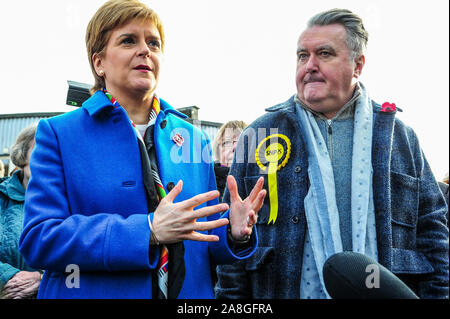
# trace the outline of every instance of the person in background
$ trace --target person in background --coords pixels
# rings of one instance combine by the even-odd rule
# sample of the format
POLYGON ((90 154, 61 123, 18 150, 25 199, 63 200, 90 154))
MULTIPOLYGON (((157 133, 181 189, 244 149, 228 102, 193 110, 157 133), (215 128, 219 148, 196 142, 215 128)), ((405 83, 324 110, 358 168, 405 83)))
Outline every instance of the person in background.
POLYGON ((0 160, 0 178, 4 177, 5 175, 5 168, 4 164, 2 160, 0 160))
POLYGON ((216 160, 214 164, 214 168, 216 179, 217 188, 220 192, 219 201, 221 201, 226 184, 226 180, 232 163, 235 149, 237 142, 241 133, 247 125, 244 121, 233 120, 226 123, 221 126, 213 142, 213 153, 216 160))
POLYGON ((26 195, 24 228, 20 241, 20 250, 29 264, 45 270, 37 298, 72 298, 205 299, 214 297, 210 266, 211 262, 219 264, 230 263, 250 257, 256 249, 257 235, 252 229, 265 197, 261 179, 251 195, 243 200, 236 195, 230 205, 218 204, 210 142, 205 134, 184 120, 186 116, 177 111, 155 93, 159 79, 165 40, 162 23, 155 12, 137 0, 111 0, 102 5, 89 22, 86 33, 86 44, 91 70, 95 79, 92 95, 79 109, 39 122, 31 165, 32 176, 26 195))
POLYGON ((0 247, 0 298, 5 299, 20 299, 31 298, 36 296, 41 279, 41 272, 29 267, 19 251, 19 238, 22 231, 24 218, 24 204, 25 194, 30 176, 30 158, 35 142, 36 125, 31 125, 20 132, 14 144, 11 148, 11 161, 19 169, 14 172, 12 176, 0 179, 0 236, 1 240, 0 247))
MULTIPOLYGON (((366 61, 364 53, 369 36, 360 17, 347 9, 333 9, 318 14, 310 19, 297 44, 296 94, 285 102, 267 109, 267 113, 248 126, 243 134, 255 133, 239 140, 230 174, 235 177, 241 196, 245 196, 260 177, 264 176, 268 182, 268 204, 263 206, 258 216, 257 226, 259 241, 257 252, 249 259, 230 265, 218 265, 217 298, 290 298, 321 299, 330 298, 325 286, 322 270, 326 260, 335 254, 344 251, 350 251, 371 257, 399 277, 421 298, 449 298, 449 240, 445 217, 446 207, 444 199, 421 148, 415 132, 395 116, 399 110, 394 103, 386 102, 380 105, 370 98, 368 90, 359 79, 366 61)), ((231 197, 226 188, 223 202, 228 203, 231 197)), ((398 78, 386 77, 395 86, 398 78)))

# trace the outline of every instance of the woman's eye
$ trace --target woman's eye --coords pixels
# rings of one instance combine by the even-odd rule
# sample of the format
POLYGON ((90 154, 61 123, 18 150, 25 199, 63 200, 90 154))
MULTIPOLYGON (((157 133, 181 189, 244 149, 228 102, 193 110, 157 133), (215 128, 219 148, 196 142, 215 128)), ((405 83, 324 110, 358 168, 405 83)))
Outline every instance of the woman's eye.
POLYGON ((161 46, 160 42, 157 40, 150 40, 148 43, 149 46, 155 48, 160 48, 161 46))
POLYGON ((134 39, 130 37, 126 37, 128 38, 124 38, 121 43, 124 44, 134 44, 134 39))

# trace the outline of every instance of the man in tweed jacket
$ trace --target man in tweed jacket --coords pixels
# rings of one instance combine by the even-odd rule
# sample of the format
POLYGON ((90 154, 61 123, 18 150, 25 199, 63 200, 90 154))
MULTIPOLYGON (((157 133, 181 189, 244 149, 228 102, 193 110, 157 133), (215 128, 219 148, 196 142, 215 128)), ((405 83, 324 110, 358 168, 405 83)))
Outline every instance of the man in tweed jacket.
MULTIPOLYGON (((267 113, 251 124, 241 135, 230 172, 235 177, 241 198, 246 198, 259 177, 266 175, 257 159, 258 145, 274 131, 286 137, 289 142, 277 147, 281 154, 289 149, 289 158, 276 173, 278 206, 276 222, 270 223, 271 208, 268 203, 260 210, 257 223, 259 246, 251 258, 237 263, 218 267, 218 282, 215 289, 216 298, 316 298, 327 297, 320 285, 318 272, 307 278, 307 273, 314 264, 304 259, 310 258, 311 240, 313 235, 305 203, 311 187, 312 164, 307 146, 308 139, 299 120, 299 112, 306 112, 315 121, 326 144, 333 171, 339 224, 343 250, 352 250, 352 203, 352 154, 357 146, 350 142, 358 124, 354 122, 357 106, 361 101, 366 88, 357 81, 366 60, 361 51, 367 41, 367 34, 359 17, 347 10, 335 9, 316 15, 298 41, 297 93, 285 102, 267 109, 267 113)), ((374 250, 377 261, 398 276, 421 298, 448 298, 449 289, 448 250, 449 244, 445 202, 413 130, 396 118, 398 108, 393 104, 385 103, 381 105, 367 98, 371 116, 371 150, 370 154, 372 209, 374 223, 367 223, 367 230, 372 227, 376 236, 374 250)), ((224 201, 230 202, 229 191, 225 190, 224 201)), ((325 185, 325 191, 330 192, 330 185, 325 185)))

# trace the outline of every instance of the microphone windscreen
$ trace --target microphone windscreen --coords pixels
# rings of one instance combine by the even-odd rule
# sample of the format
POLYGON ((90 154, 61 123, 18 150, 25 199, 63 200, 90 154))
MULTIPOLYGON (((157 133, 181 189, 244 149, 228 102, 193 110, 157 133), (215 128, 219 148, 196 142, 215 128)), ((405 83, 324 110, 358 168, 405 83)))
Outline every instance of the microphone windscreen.
POLYGON ((347 251, 339 253, 335 254, 328 258, 323 267, 323 274, 325 286, 330 296, 334 299, 418 299, 417 295, 404 283, 395 275, 386 268, 373 259, 363 254, 347 251))

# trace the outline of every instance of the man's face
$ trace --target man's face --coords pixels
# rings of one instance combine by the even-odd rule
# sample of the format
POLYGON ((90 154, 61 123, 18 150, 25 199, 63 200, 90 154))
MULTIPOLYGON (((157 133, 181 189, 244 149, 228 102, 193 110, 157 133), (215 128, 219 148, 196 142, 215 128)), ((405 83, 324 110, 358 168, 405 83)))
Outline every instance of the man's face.
POLYGON ((300 37, 298 42, 297 53, 297 72, 296 77, 297 93, 300 100, 313 110, 322 113, 328 118, 333 117, 346 102, 351 98, 358 78, 364 65, 364 55, 360 56, 356 61, 351 61, 350 52, 346 42, 346 31, 343 25, 337 24, 333 24, 326 26, 314 26, 304 31, 300 37))

